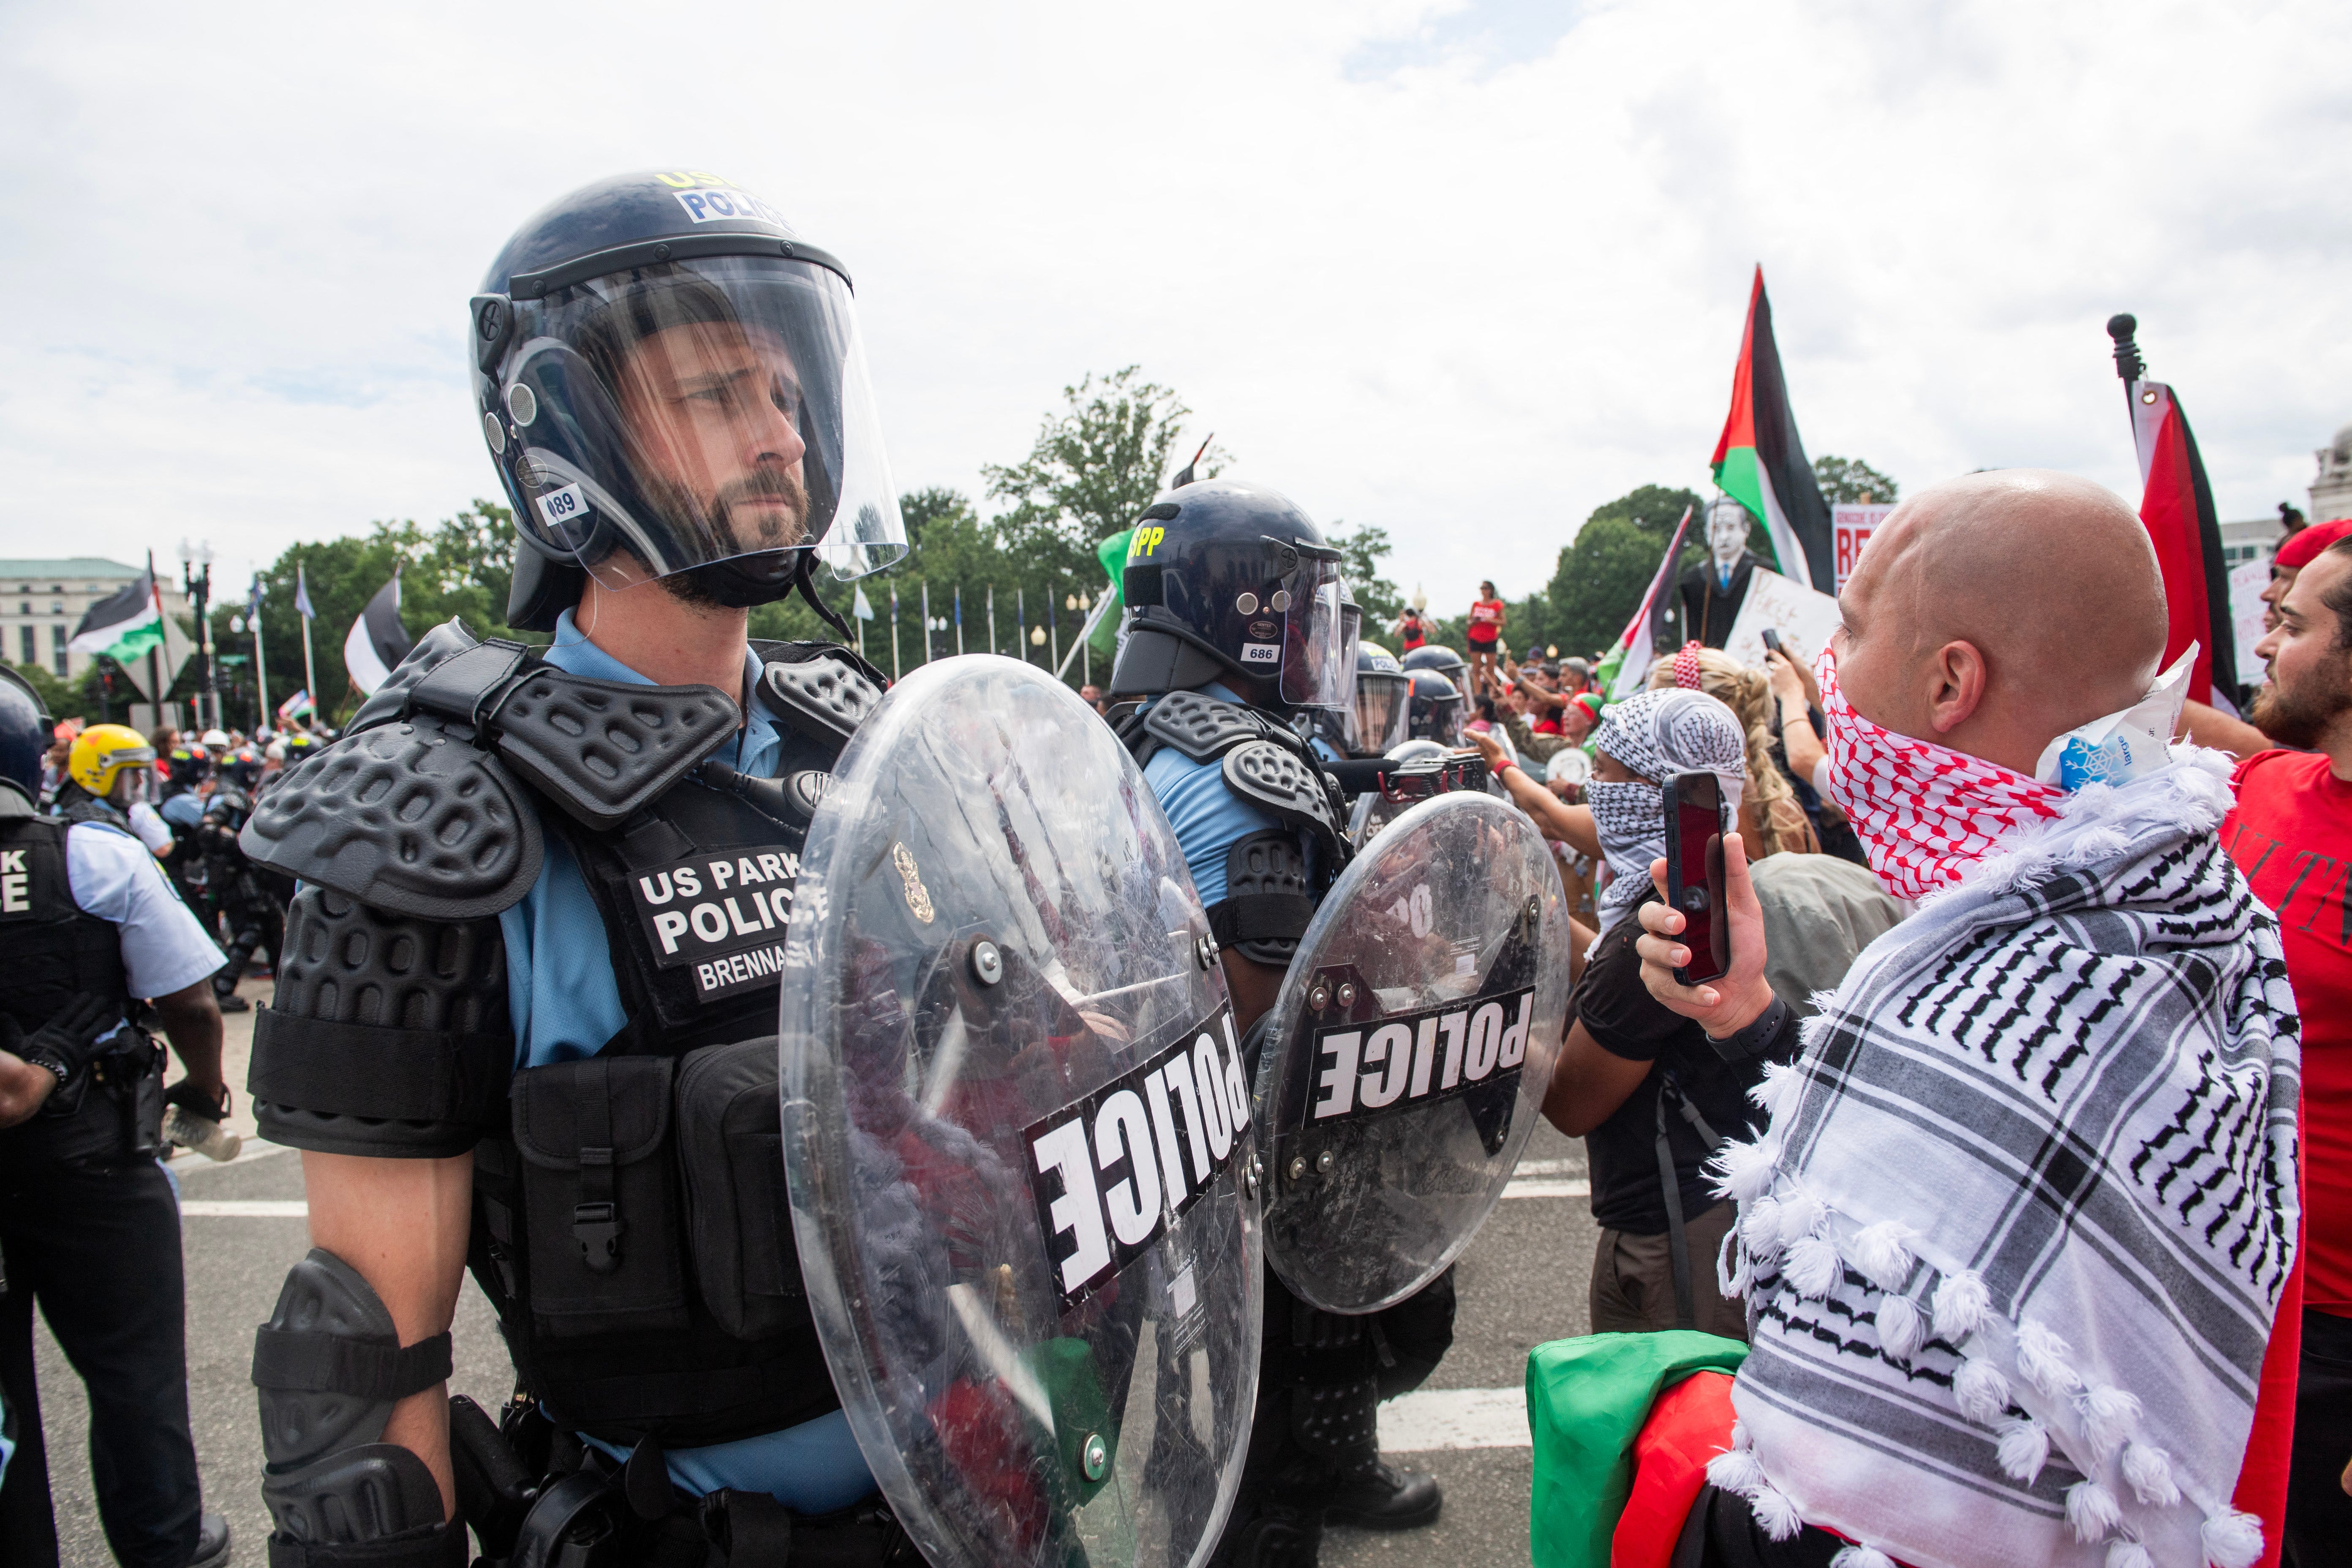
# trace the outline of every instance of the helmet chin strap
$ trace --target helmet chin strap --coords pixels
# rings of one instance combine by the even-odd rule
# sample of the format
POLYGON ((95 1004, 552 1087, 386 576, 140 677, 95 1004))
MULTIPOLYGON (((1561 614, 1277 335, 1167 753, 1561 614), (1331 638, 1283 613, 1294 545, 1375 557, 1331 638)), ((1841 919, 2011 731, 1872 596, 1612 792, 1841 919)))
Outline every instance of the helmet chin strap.
POLYGON ((794 584, 801 595, 814 610, 838 633, 845 645, 855 641, 855 633, 847 621, 822 601, 814 588, 814 554, 813 550, 806 550, 802 552, 794 575, 794 584))

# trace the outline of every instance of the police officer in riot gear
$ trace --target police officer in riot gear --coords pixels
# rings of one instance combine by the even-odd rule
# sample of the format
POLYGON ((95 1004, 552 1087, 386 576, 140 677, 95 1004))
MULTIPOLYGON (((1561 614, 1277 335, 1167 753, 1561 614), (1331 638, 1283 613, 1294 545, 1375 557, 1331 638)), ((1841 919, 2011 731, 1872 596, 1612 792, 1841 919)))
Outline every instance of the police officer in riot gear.
POLYGON ((455 621, 428 634, 331 747, 289 766, 262 796, 242 838, 253 858, 299 879, 274 1004, 257 1028, 250 1088, 265 1135, 304 1149, 313 1250, 291 1273, 257 1349, 276 1567, 455 1568, 471 1522, 488 1556, 541 1562, 886 1563, 907 1551, 839 1407, 802 1289, 775 1143, 777 982, 806 825, 834 758, 880 693, 879 673, 837 645, 748 643, 747 608, 799 591, 838 627, 810 585, 819 558, 853 575, 904 550, 843 267, 753 195, 707 172, 669 171, 604 180, 544 208, 508 242, 471 308, 478 418, 520 532, 509 623, 555 634, 550 649, 476 640, 455 621), (500 1426, 445 1390, 460 1268, 469 1268, 499 1314, 520 1383, 500 1426))
POLYGON ((97 1504, 110 1550, 126 1568, 223 1568, 230 1552, 226 1519, 204 1512, 188 1415, 180 1219, 170 1182, 159 1165, 164 1056, 144 1029, 147 998, 188 1075, 173 1089, 205 1105, 220 1100, 221 1023, 207 983, 221 956, 123 816, 153 784, 153 751, 132 731, 104 724, 82 731, 70 756, 63 821, 34 814, 51 722, 29 685, 0 666, 0 1226, 6 1286, 0 1292, 0 1390, 17 1419, 18 1447, 0 1479, 0 1560, 15 1568, 58 1562, 33 1352, 35 1301, 87 1386, 97 1504))
POLYGON ((252 812, 254 795, 263 776, 263 759, 249 747, 233 752, 219 768, 217 787, 206 801, 196 836, 205 862, 205 878, 227 944, 228 963, 213 980, 216 997, 224 1011, 245 1011, 249 1005, 235 991, 256 952, 267 951, 274 965, 282 955, 285 900, 264 886, 259 873, 239 846, 236 837, 252 812))
POLYGON ((1437 668, 1426 667, 1412 670, 1409 727, 1411 739, 1433 741, 1449 748, 1464 745, 1464 703, 1459 686, 1437 668))
MULTIPOLYGON (((1221 479, 1182 485, 1144 511, 1132 535, 1122 582, 1129 625, 1111 680, 1112 718, 1175 828, 1218 942, 1237 1018, 1246 1031, 1267 1013, 1319 900, 1348 858, 1340 789, 1291 721, 1300 712, 1347 708, 1354 677, 1336 552, 1303 510, 1266 487, 1221 479)), ((1242 1488, 1214 1562, 1235 1564, 1313 1563, 1326 1521, 1396 1530, 1433 1521, 1443 1501, 1433 1478, 1384 1465, 1378 1455, 1376 1405, 1424 1378, 1451 1342, 1451 1276, 1383 1314, 1347 1318, 1307 1307, 1268 1272, 1259 1399, 1242 1488)), ((1253 1065, 1264 1031, 1244 1037, 1253 1065)))

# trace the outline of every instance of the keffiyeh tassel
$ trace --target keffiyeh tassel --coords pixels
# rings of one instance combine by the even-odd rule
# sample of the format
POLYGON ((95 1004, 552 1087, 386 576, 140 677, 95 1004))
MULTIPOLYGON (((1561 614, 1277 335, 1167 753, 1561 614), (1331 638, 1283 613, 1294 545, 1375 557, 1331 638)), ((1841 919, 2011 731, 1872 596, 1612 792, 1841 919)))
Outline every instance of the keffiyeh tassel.
POLYGON ((1809 1234, 1786 1244, 1781 1265, 1783 1275, 1801 1298, 1816 1300, 1824 1299, 1840 1284, 1843 1267, 1835 1245, 1826 1237, 1809 1234))
POLYGON ((2208 1560, 2217 1568, 2252 1568, 2263 1554, 2263 1537, 2259 1518, 2226 1505, 2207 1516, 2200 1533, 2208 1560))
POLYGON ((2030 1488, 2046 1463, 2051 1445, 2048 1431, 2031 1416, 2009 1420, 2000 1426, 1997 1447, 1997 1459, 2003 1472, 2030 1488))
POLYGON ((2116 1528, 2121 1518, 2120 1507, 2112 1491, 2096 1480, 2087 1479, 2066 1489, 2065 1510, 2068 1522, 2077 1541, 2087 1543, 2099 1540, 2116 1528))
POLYGON ((2052 1400, 2068 1399, 2083 1387, 2082 1379, 2066 1363, 2073 1351, 2064 1339, 2037 1321, 2028 1320, 2019 1326, 2015 1342, 2015 1358, 2019 1372, 2032 1386, 2052 1400))
POLYGON ((1800 1079, 1796 1068, 1785 1063, 1770 1062, 1765 1066, 1761 1079, 1747 1092, 1751 1102, 1769 1117, 1777 1117, 1781 1113, 1798 1089, 1800 1079))
POLYGON ((2155 1568, 2154 1559, 2144 1545, 2133 1541, 2117 1541, 2109 1545, 2105 1561, 2105 1568, 2155 1568))
POLYGON ((2120 1461, 2121 1473, 2141 1502, 2155 1506, 2172 1506, 2181 1501, 2181 1493, 2171 1474, 2170 1457, 2165 1450, 2137 1440, 2126 1445, 2120 1461))
POLYGON ((1919 1233, 1898 1221, 1887 1220, 1868 1225, 1855 1234, 1846 1247, 1845 1256, 1866 1279, 1884 1291, 1900 1290, 1909 1277, 1913 1258, 1910 1245, 1919 1233))
POLYGON ((1897 1568, 1894 1560, 1874 1547, 1858 1543, 1849 1545, 1840 1550, 1831 1560, 1830 1568, 1897 1568))
POLYGON ((1742 1205, 1738 1226, 1739 1238, 1748 1252, 1761 1256, 1775 1256, 1780 1247, 1780 1204, 1767 1193, 1742 1205))
POLYGON ((1955 1399, 1965 1415, 1989 1426, 1998 1422, 2010 1405, 2011 1390, 2008 1378, 1984 1356, 1971 1356, 1963 1360, 1954 1378, 1955 1399))
POLYGON ((1906 1297, 1890 1293, 1884 1298, 1875 1315, 1875 1326, 1882 1347, 1892 1358, 1907 1363, 1916 1354, 1925 1338, 1925 1323, 1916 1307, 1906 1297))
POLYGON ((1774 1178, 1778 1150, 1768 1133, 1752 1142, 1727 1142, 1711 1161, 1718 1174, 1715 1186, 1717 1195, 1745 1203, 1769 1191, 1774 1178))
POLYGON ((2098 1462, 2104 1463, 2132 1436, 2143 1414, 2141 1402, 2130 1393, 2105 1384, 2090 1390, 2077 1404, 2085 1436, 2098 1462))
POLYGON ((1964 1270, 1947 1277, 1935 1291, 1932 1307, 1936 1334, 1957 1347, 1979 1330, 1990 1313, 1990 1293, 1979 1274, 1972 1270, 1964 1270))

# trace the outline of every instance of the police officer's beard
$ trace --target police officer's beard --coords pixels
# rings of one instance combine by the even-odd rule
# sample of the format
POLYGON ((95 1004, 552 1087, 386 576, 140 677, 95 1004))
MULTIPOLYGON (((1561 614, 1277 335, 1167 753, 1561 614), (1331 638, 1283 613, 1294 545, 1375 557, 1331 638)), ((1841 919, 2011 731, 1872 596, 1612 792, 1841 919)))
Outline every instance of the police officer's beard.
POLYGON ((736 560, 742 556, 789 550, 806 537, 808 510, 805 487, 797 472, 761 469, 748 479, 726 484, 708 509, 680 504, 683 496, 674 492, 660 499, 682 530, 703 537, 710 560, 703 565, 665 575, 657 580, 665 591, 681 603, 700 607, 739 608, 781 597, 790 589, 789 562, 778 558, 772 570, 747 570, 752 563, 736 560), (773 499, 789 502, 789 516, 781 517, 771 508, 747 506, 749 501, 773 499))

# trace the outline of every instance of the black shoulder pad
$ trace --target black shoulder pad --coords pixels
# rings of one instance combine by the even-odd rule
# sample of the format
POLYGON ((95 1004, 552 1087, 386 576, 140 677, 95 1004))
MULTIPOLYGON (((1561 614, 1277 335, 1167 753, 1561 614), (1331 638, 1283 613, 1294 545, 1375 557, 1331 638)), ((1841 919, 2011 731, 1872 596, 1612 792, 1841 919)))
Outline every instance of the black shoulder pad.
POLYGON ((1222 771, 1228 788, 1242 797, 1270 809, 1286 823, 1314 827, 1328 839, 1337 837, 1339 830, 1319 772, 1295 752, 1272 740, 1258 739, 1236 747, 1225 754, 1222 771))
POLYGON ((284 772, 262 799, 238 839, 250 859, 393 913, 462 921, 499 912, 520 900, 540 874, 542 852, 539 817, 497 757, 446 732, 446 721, 422 716, 415 721, 381 723, 346 737, 284 772))
POLYGON ((1267 831, 1248 835, 1234 843, 1227 852, 1227 898, 1209 913, 1211 931, 1220 943, 1257 963, 1286 968, 1295 955, 1297 941, 1311 922, 1316 909, 1307 864, 1294 832, 1267 831))
POLYGON ((408 709, 408 693, 433 669, 456 656, 481 646, 459 618, 455 617, 425 633, 378 689, 365 700, 345 727, 345 735, 399 719, 408 709))
POLYGON ((883 698, 881 685, 860 671, 851 660, 830 657, 835 651, 825 647, 817 655, 789 662, 772 661, 764 664, 761 687, 772 704, 795 731, 838 752, 883 698))
POLYGON ((593 831, 610 829, 667 791, 732 733, 740 723, 740 711, 725 693, 708 685, 656 687, 575 676, 541 663, 529 668, 487 715, 499 757, 569 816, 593 831))
POLYGON ((1152 704, 1145 714, 1144 731, 1197 763, 1211 760, 1248 741, 1263 738, 1268 731, 1267 722, 1248 708, 1193 691, 1171 691, 1152 704))

